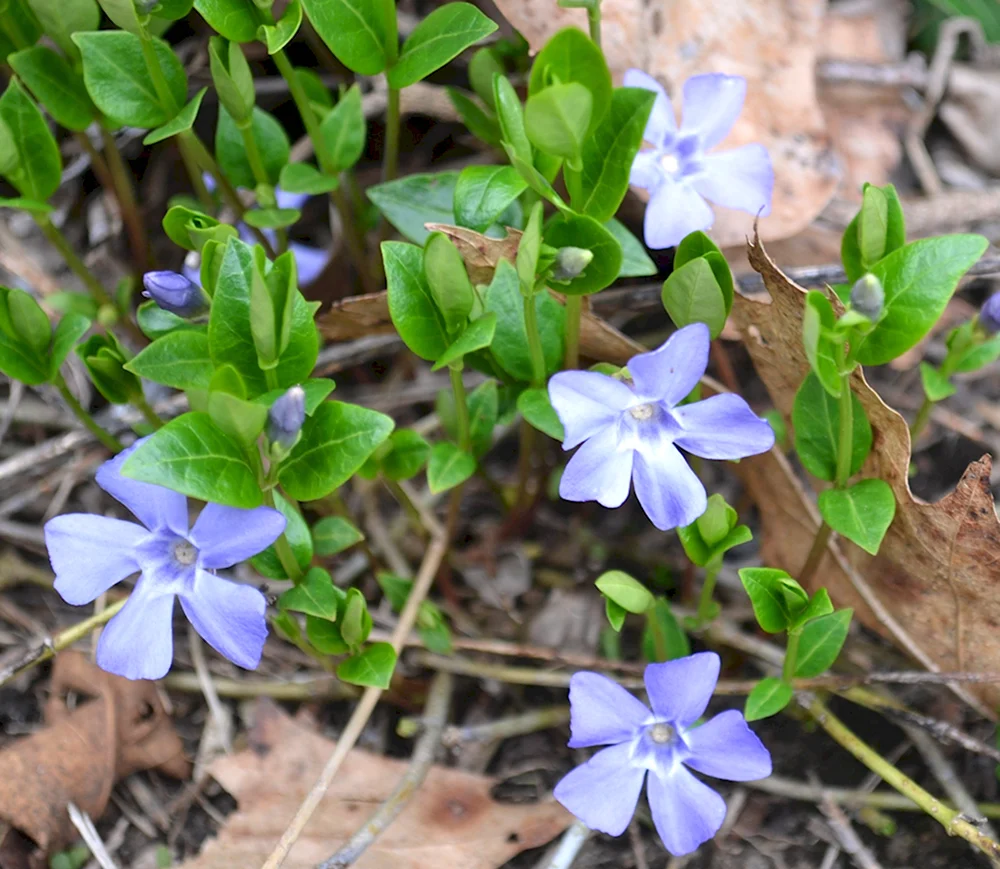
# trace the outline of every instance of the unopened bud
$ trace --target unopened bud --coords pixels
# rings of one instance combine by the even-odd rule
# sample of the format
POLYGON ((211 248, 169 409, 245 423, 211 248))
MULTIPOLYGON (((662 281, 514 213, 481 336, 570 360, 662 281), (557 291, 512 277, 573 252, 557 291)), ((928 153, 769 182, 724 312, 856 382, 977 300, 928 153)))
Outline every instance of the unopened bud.
POLYGON ((983 305, 978 316, 978 321, 981 327, 988 333, 992 335, 1000 332, 1000 293, 996 293, 989 298, 983 305))
POLYGON ((150 14, 155 7, 159 5, 160 0, 134 0, 134 4, 136 11, 140 16, 144 16, 150 14))
POLYGON ((874 322, 879 318, 882 313, 884 305, 884 291, 880 280, 874 275, 869 273, 858 279, 852 287, 850 295, 850 305, 858 312, 874 322))
POLYGON ((206 293, 197 285, 183 275, 172 271, 147 272, 143 277, 144 296, 153 300, 160 307, 182 318, 189 319, 201 316, 209 311, 210 301, 206 293))
POLYGON ((286 451, 290 451, 296 443, 305 420, 305 393, 301 386, 294 386, 289 389, 273 403, 269 412, 267 427, 267 437, 272 444, 276 444, 286 451))
POLYGON ((593 252, 587 249, 569 246, 561 248, 557 251, 552 274, 553 280, 564 282, 573 280, 580 277, 593 260, 593 252))

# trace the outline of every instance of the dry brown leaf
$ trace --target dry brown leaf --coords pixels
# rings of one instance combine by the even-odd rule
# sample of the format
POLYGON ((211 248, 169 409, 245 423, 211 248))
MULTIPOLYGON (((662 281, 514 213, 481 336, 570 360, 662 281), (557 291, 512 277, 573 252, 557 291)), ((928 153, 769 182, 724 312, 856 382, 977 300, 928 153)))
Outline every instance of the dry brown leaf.
POLYGON ((510 227, 505 228, 506 234, 504 238, 498 239, 489 237, 470 229, 451 225, 435 223, 426 223, 425 228, 433 232, 441 232, 453 241, 461 253, 471 281, 475 284, 483 284, 491 281, 498 262, 502 259, 515 263, 518 248, 523 232, 510 227))
POLYGON ((154 682, 132 681, 101 671, 79 652, 67 651, 56 656, 51 683, 51 695, 44 712, 48 727, 13 743, 0 754, 0 818, 32 840, 41 855, 77 839, 77 833, 68 816, 67 805, 71 801, 94 819, 101 817, 115 782, 137 771, 154 768, 176 778, 186 778, 191 768, 183 753, 183 747, 161 703, 154 682), (70 709, 66 705, 66 694, 71 691, 98 697, 70 709))
MULTIPOLYGON (((674 0, 670 3, 641 0, 604 0, 602 7, 604 51, 616 83, 630 66, 642 69, 664 83, 672 95, 679 95, 683 81, 697 73, 718 72, 740 75, 748 79, 747 105, 723 148, 758 142, 768 147, 774 166, 776 181, 771 215, 760 221, 761 236, 770 241, 795 235, 811 223, 836 191, 839 174, 815 91, 816 46, 824 24, 825 0, 754 0, 748 3, 731 0, 674 0)), ((569 25, 588 28, 584 9, 563 9, 539 0, 496 0, 499 9, 536 52, 555 31, 569 25)), ((754 216, 720 208, 711 234, 720 246, 739 244, 751 233, 754 216)))
MULTIPOLYGON (((523 850, 544 845, 567 827, 573 818, 554 800, 532 805, 495 803, 490 794, 494 779, 434 765, 420 789, 398 817, 353 866, 358 869, 495 869, 523 850)), ((270 701, 259 701, 249 750, 218 760, 209 771, 239 801, 240 807, 197 857, 182 864, 181 869, 227 869, 257 866, 268 856, 310 788, 319 769, 334 747, 334 743, 295 722, 270 701)), ((353 748, 284 865, 285 869, 312 869, 346 842, 391 792, 409 764, 353 748)))
MULTIPOLYGON (((908 486, 910 442, 906 420, 882 402, 858 371, 851 384, 869 418, 874 434, 873 448, 861 475, 885 479, 892 488, 898 505, 895 518, 875 558, 843 539, 832 545, 811 584, 827 587, 838 606, 853 606, 863 623, 892 637, 926 665, 944 671, 1000 672, 1000 545, 1000 526, 990 489, 990 456, 970 464, 953 493, 933 504, 914 497, 908 486)), ((796 391, 809 370, 801 338, 805 291, 785 277, 758 243, 749 247, 750 259, 771 295, 771 303, 737 296, 731 316, 777 409, 789 418, 796 391)), ((763 527, 762 556, 766 564, 784 568, 794 576, 803 566, 819 523, 812 496, 806 494, 783 456, 774 452, 740 462, 738 469, 760 509, 763 527)), ((1000 690, 991 685, 974 689, 993 706, 1000 700, 1000 690)))

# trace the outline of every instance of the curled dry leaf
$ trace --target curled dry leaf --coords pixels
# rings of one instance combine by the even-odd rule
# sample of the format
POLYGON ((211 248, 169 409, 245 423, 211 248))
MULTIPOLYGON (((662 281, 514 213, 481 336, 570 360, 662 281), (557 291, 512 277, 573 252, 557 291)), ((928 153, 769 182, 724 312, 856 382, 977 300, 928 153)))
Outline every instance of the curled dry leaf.
MULTIPOLYGON (((398 817, 353 865, 357 869, 440 869, 445 866, 466 869, 495 869, 523 850, 543 845, 567 827, 572 817, 552 799, 539 804, 500 804, 490 797, 494 779, 434 765, 420 789, 398 817)), ((239 807, 199 856, 184 863, 180 869, 227 869, 262 865, 307 793, 335 744, 294 721, 271 702, 259 700, 248 750, 216 761, 210 772, 239 802, 239 807)), ((283 864, 286 869, 312 869, 344 844, 392 791, 409 764, 353 748, 314 815, 283 864)))
POLYGON ((186 778, 191 769, 181 742, 160 701, 153 682, 132 681, 103 672, 78 652, 66 651, 56 657, 51 680, 51 694, 45 709, 46 728, 11 744, 0 755, 0 819, 13 827, 10 834, 26 836, 37 849, 28 859, 45 866, 44 855, 78 838, 66 809, 70 801, 95 820, 103 813, 115 782, 137 771, 154 768, 175 778, 186 778), (70 691, 96 698, 69 709, 65 698, 70 691))
MULTIPOLYGON (((934 504, 915 497, 909 489, 910 438, 906 421, 880 399, 859 370, 851 384, 870 421, 874 436, 873 448, 860 476, 884 479, 892 487, 897 506, 895 518, 875 558, 842 538, 832 545, 812 581, 813 587, 826 586, 838 607, 851 606, 864 623, 890 637, 929 668, 947 671, 1000 672, 1000 555, 1000 526, 990 488, 991 457, 986 456, 969 466, 953 492, 934 504)), ((776 407, 788 420, 797 389, 809 370, 801 339, 805 291, 782 274, 757 240, 749 249, 750 261, 762 277, 771 297, 770 303, 737 295, 731 316, 776 407)), ((807 495, 784 456, 776 451, 740 462, 737 468, 762 514, 762 561, 796 574, 804 564, 819 523, 812 495, 807 495)), ((971 689, 993 707, 1000 701, 1000 689, 984 685, 971 689)), ((979 702, 976 707, 992 718, 993 713, 979 702)))
MULTIPOLYGON (((745 109, 722 149, 757 141, 768 148, 774 165, 776 181, 771 215, 760 220, 761 235, 768 240, 787 238, 807 227, 832 197, 840 177, 816 94, 814 67, 827 4, 824 0, 755 0, 741 3, 730 0, 674 0, 668 3, 643 0, 604 0, 602 42, 611 72, 617 84, 629 67, 641 68, 664 83, 676 101, 684 81, 694 74, 717 72, 743 76, 749 81, 745 109)), ((587 30, 585 9, 564 9, 536 0, 496 0, 500 10, 536 52, 556 30, 571 25, 587 30)), ((712 234, 720 246, 741 244, 752 229, 754 216, 719 208, 712 234)))

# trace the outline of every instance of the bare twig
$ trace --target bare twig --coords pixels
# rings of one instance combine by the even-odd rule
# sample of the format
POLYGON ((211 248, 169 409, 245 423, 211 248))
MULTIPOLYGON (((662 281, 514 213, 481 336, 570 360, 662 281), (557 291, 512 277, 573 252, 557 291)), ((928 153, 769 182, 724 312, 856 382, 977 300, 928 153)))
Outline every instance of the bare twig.
POLYGON ((883 869, 868 848, 864 845, 853 828, 849 819, 836 802, 824 794, 823 798, 820 802, 820 807, 828 823, 840 846, 852 859, 859 869, 883 869))

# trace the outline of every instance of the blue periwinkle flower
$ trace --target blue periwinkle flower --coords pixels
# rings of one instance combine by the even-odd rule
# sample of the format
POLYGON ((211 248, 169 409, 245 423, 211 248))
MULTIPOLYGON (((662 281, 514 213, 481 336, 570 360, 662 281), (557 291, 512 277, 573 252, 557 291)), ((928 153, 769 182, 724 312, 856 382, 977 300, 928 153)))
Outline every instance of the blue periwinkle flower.
POLYGON ((258 589, 218 577, 215 570, 229 567, 262 551, 284 531, 286 519, 273 508, 240 509, 208 503, 189 531, 187 497, 169 489, 124 478, 120 467, 141 441, 100 467, 96 476, 97 484, 133 512, 142 524, 91 514, 64 514, 51 519, 44 527, 45 540, 55 577, 55 589, 68 604, 85 605, 128 576, 140 573, 134 589, 122 610, 112 618, 100 636, 96 661, 103 670, 131 679, 159 679, 169 671, 173 655, 172 617, 175 596, 199 635, 219 653, 242 668, 253 669, 258 665, 267 633, 264 596, 258 589))
POLYGON ((279 445, 284 451, 290 451, 294 446, 298 438, 306 417, 305 406, 305 392, 301 386, 294 386, 289 389, 273 403, 268 414, 267 431, 267 440, 279 445))
POLYGON ((718 654, 704 652, 668 662, 648 665, 643 676, 652 710, 610 679, 594 672, 577 672, 570 681, 571 748, 609 745, 558 782, 554 794, 559 802, 590 828, 616 836, 626 831, 649 772, 647 796, 654 824, 667 850, 675 856, 691 853, 718 831, 726 815, 726 804, 721 796, 693 775, 689 769, 720 779, 751 782, 771 775, 771 755, 737 710, 728 710, 697 726, 711 698, 721 668, 718 654))
POLYGON ((1000 292, 990 296, 981 308, 978 317, 978 321, 980 325, 985 331, 991 335, 1000 333, 1000 292))
POLYGON ((564 450, 583 444, 567 465, 560 481, 559 496, 570 501, 597 501, 607 507, 618 507, 627 499, 632 481, 641 505, 654 525, 662 530, 689 525, 707 509, 706 490, 677 447, 705 459, 738 459, 768 451, 774 445, 774 434, 768 422, 755 415, 742 397, 727 393, 684 405, 679 404, 696 387, 708 363, 710 333, 705 323, 693 323, 677 331, 657 350, 635 356, 627 365, 632 384, 594 371, 566 371, 555 374, 548 383, 549 398, 565 429, 564 450))
POLYGON ((765 215, 769 214, 774 183, 774 175, 769 155, 762 144, 749 144, 735 149, 708 153, 727 137, 742 109, 746 92, 746 80, 739 76, 709 74, 692 76, 683 85, 683 119, 678 130, 670 100, 664 89, 654 78, 636 68, 625 73, 624 86, 650 90, 657 94, 643 137, 652 148, 638 152, 632 167, 630 183, 651 193, 643 224, 645 242, 652 250, 676 246, 688 233, 709 228, 715 219, 707 200, 724 207, 765 215))
POLYGON ((176 272, 166 270, 148 272, 143 275, 144 296, 153 300, 160 307, 182 318, 191 319, 202 316, 207 313, 210 307, 210 299, 201 287, 187 276, 176 272))

